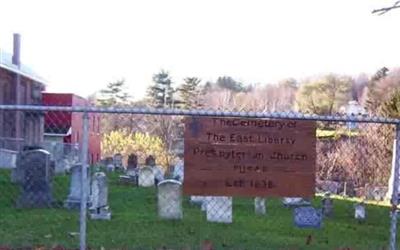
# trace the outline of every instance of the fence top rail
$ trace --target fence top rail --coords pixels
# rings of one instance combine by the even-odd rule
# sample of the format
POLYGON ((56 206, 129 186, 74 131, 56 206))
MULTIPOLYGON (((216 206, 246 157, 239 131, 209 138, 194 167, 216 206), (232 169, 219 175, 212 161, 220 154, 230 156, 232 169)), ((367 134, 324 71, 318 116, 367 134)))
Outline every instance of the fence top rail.
POLYGON ((83 106, 50 106, 28 105, 0 105, 0 110, 7 111, 50 111, 69 112, 92 113, 124 114, 162 115, 172 116, 176 115, 181 116, 195 116, 218 117, 247 118, 258 118, 281 119, 306 120, 316 121, 349 122, 370 123, 393 124, 400 125, 400 119, 380 117, 353 115, 323 115, 307 114, 295 112, 265 112, 243 111, 226 111, 214 110, 194 109, 190 110, 178 109, 150 108, 120 107, 105 107, 83 106))

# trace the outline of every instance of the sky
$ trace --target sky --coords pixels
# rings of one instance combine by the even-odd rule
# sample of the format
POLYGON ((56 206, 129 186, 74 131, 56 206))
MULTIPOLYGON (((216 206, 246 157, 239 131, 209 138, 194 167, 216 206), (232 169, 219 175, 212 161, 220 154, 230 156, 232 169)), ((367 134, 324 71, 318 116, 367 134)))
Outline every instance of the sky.
POLYGON ((327 73, 349 74, 355 76, 362 73, 372 74, 384 66, 391 68, 400 66, 400 10, 398 9, 381 16, 371 14, 371 10, 393 4, 394 0, 221 0, 153 0, 131 1, 114 0, 110 1, 70 0, 66 1, 24 0, 0 0, 0 49, 12 52, 12 33, 20 33, 22 37, 21 60, 32 68, 47 81, 47 91, 75 93, 82 96, 87 96, 105 87, 109 82, 125 78, 129 93, 136 99, 143 97, 152 81, 152 75, 163 69, 169 71, 175 84, 180 84, 184 77, 200 77, 204 82, 214 80, 219 76, 230 76, 245 83, 270 84, 289 77, 300 78, 327 73))

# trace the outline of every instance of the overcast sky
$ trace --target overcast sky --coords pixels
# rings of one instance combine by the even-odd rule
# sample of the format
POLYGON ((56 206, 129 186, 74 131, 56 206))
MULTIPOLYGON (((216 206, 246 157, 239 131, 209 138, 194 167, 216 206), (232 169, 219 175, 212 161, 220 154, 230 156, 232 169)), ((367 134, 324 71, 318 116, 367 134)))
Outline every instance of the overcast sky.
POLYGON ((60 1, 34 1, 0 0, 0 48, 12 52, 12 33, 17 32, 22 35, 22 60, 48 81, 47 91, 71 92, 86 96, 104 87, 108 82, 125 77, 131 94, 136 98, 143 96, 146 88, 151 82, 152 75, 161 69, 169 70, 175 83, 180 83, 183 77, 196 76, 206 81, 226 74, 246 83, 271 83, 286 77, 300 78, 312 75, 331 72, 356 75, 362 72, 371 74, 383 66, 390 67, 400 66, 400 10, 394 10, 382 16, 371 15, 373 9, 393 4, 394 0, 271 0, 192 0, 91 1, 76 0, 60 1))

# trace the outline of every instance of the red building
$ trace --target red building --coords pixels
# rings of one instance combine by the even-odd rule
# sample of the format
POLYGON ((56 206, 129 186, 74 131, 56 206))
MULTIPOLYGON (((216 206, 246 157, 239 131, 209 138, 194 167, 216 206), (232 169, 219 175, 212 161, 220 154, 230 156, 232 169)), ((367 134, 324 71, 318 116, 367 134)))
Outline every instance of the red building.
MULTIPOLYGON (((68 144, 77 145, 81 148, 83 135, 83 113, 59 112, 47 112, 45 116, 44 137, 46 141, 54 141, 68 144)), ((100 114, 90 113, 89 116, 89 154, 88 158, 91 165, 99 161, 101 157, 101 149, 100 142, 101 144, 100 127, 100 114)), ((73 94, 61 93, 43 93, 43 105, 48 106, 84 106, 88 105, 88 101, 81 97, 73 94)))

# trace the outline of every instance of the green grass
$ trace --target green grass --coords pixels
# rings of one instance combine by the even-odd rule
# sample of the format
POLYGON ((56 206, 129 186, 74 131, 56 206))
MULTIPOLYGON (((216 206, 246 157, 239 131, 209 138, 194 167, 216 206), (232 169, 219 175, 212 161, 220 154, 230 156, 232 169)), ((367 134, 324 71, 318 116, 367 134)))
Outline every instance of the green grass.
MULTIPOLYGON (((276 199, 267 199, 267 216, 255 216, 252 199, 234 198, 234 222, 230 225, 210 223, 206 222, 205 214, 201 212, 199 207, 189 204, 188 199, 184 199, 184 218, 180 221, 167 221, 158 219, 156 205, 156 190, 152 188, 137 188, 118 185, 116 174, 109 178, 109 200, 112 212, 112 221, 94 221, 88 220, 88 245, 96 250, 102 247, 106 249, 159 249, 165 246, 168 249, 199 249, 201 242, 207 240, 213 242, 215 249, 337 249, 341 247, 349 247, 362 250, 379 249, 388 245, 389 237, 389 208, 371 204, 367 205, 368 219, 361 225, 353 219, 353 201, 335 199, 334 217, 324 220, 322 229, 298 229, 293 226, 291 210, 283 207, 280 201, 276 199), (313 237, 310 245, 306 245, 306 240, 309 235, 313 237)), ((63 245, 70 248, 77 248, 79 241, 79 236, 69 236, 68 232, 79 232, 79 215, 77 211, 69 211, 61 207, 50 209, 15 209, 13 197, 17 197, 19 192, 18 187, 10 183, 9 173, 3 170, 0 174, 0 246, 11 246, 16 247, 38 245, 52 246, 57 245, 63 245)), ((55 179, 54 190, 56 199, 60 204, 66 198, 68 187, 68 179, 65 175, 55 179)), ((320 199, 316 197, 313 202, 319 207, 320 199)))

